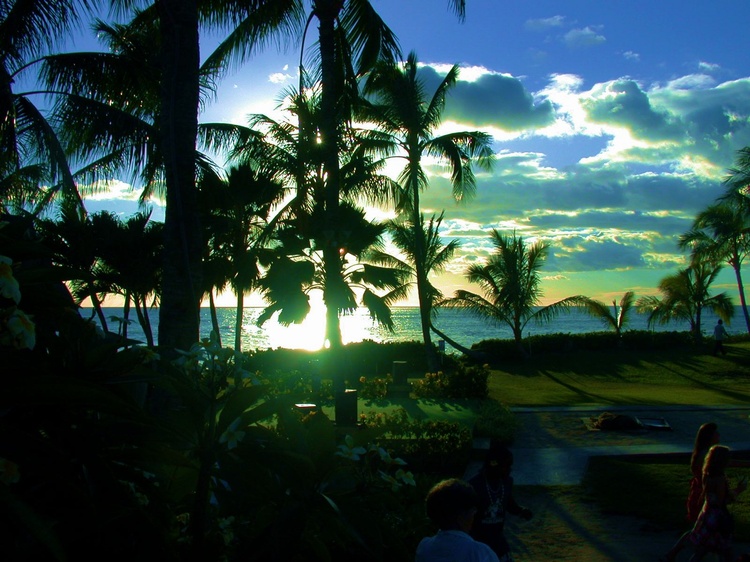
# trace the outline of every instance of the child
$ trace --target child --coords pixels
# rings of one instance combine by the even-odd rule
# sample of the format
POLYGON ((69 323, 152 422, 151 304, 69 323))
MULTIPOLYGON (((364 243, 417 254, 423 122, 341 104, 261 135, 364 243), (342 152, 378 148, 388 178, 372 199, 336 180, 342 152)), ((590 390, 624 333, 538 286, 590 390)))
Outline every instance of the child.
POLYGON ((741 480, 735 488, 731 490, 726 472, 730 459, 730 451, 728 447, 721 445, 713 445, 709 450, 705 460, 703 471, 703 490, 704 500, 702 508, 690 536, 690 541, 695 547, 695 553, 690 560, 696 562, 702 559, 708 552, 717 552, 725 562, 732 562, 732 550, 731 546, 733 529, 733 519, 727 508, 747 486, 746 481, 741 480))
POLYGON ((439 482, 428 492, 425 502, 426 515, 440 528, 436 535, 422 539, 417 548, 415 562, 447 562, 460 561, 483 562, 499 562, 498 558, 489 546, 473 539, 469 534, 477 508, 477 498, 473 488, 466 482, 455 478, 439 482))
POLYGON ((508 543, 504 535, 505 513, 510 513, 521 517, 527 520, 532 517, 532 513, 529 509, 519 506, 513 498, 513 480, 510 474, 513 462, 512 452, 503 446, 493 442, 485 459, 484 465, 479 474, 471 479, 470 483, 476 492, 479 499, 478 511, 471 534, 477 540, 489 545, 497 555, 501 562, 512 562, 512 557, 508 543))

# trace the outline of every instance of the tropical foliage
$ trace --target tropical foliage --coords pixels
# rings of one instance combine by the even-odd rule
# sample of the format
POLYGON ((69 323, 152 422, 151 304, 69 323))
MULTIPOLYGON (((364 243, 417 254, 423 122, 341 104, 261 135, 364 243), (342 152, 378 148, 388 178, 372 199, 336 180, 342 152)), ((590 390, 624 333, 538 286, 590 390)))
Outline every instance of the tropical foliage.
POLYGON ((465 290, 457 290, 453 297, 440 302, 440 306, 455 308, 460 307, 491 322, 506 324, 512 331, 517 347, 521 353, 526 354, 522 344, 523 332, 529 322, 547 320, 568 309, 573 306, 585 306, 588 301, 584 296, 572 296, 544 306, 540 306, 542 294, 539 271, 545 262, 550 245, 543 241, 538 241, 528 246, 522 237, 514 232, 508 236, 493 228, 490 236, 495 250, 486 263, 473 265, 468 268, 465 276, 470 282, 480 284, 482 295, 465 290))
POLYGON ((662 296, 646 296, 639 298, 636 304, 637 309, 649 315, 648 324, 664 324, 677 319, 689 322, 690 330, 696 342, 702 339, 701 325, 703 309, 709 309, 727 323, 734 314, 734 308, 730 299, 724 292, 712 295, 709 289, 722 267, 705 263, 693 263, 692 265, 660 280, 658 289, 662 296))

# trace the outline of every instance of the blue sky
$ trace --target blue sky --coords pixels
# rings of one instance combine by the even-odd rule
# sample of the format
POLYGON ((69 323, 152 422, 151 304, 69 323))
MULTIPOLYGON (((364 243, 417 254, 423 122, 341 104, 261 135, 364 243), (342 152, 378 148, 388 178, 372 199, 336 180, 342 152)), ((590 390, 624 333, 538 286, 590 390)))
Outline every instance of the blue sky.
MULTIPOLYGON (((693 217, 723 192, 721 182, 740 148, 750 145, 750 39, 734 22, 750 22, 750 4, 745 0, 714 0, 710 2, 583 0, 512 2, 496 0, 467 0, 467 20, 460 24, 444 0, 372 0, 373 5, 399 38, 404 54, 416 51, 426 84, 434 84, 453 63, 461 66, 461 78, 446 105, 444 130, 483 130, 493 135, 497 160, 493 172, 480 173, 476 198, 459 206, 452 201, 444 169, 431 168, 431 186, 423 198, 425 212, 445 212, 443 237, 460 239, 462 247, 448 271, 436 280, 446 295, 465 284, 463 273, 467 265, 484 259, 491 251, 487 233, 493 228, 521 233, 527 240, 546 239, 553 247, 542 273, 547 301, 579 293, 609 301, 632 289, 638 295, 653 294, 660 279, 686 265, 686 256, 677 249, 677 237, 690 228, 693 217)), ((227 76, 200 120, 245 123, 247 113, 272 113, 282 89, 297 82, 298 45, 292 43, 285 52, 273 46, 227 76)), ((734 277, 728 269, 715 287, 737 298, 734 277)), ((111 199, 89 203, 92 210, 116 205, 111 199)))

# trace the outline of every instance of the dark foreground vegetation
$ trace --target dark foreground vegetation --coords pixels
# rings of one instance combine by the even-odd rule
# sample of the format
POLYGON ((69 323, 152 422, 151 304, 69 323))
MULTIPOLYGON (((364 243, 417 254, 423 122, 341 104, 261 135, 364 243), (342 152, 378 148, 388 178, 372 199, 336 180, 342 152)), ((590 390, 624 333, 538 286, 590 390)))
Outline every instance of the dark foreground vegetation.
MULTIPOLYGON (((443 357, 443 371, 425 372, 422 345, 364 342, 344 348, 344 371, 331 368, 326 355, 277 349, 241 355, 208 341, 175 358, 101 337, 67 302, 50 296, 37 320, 35 349, 2 348, 4 384, 0 407, 3 435, 0 463, 0 531, 6 554, 13 560, 77 560, 95 557, 117 560, 411 560, 417 541, 431 530, 421 507, 425 491, 438 479, 462 474, 472 454, 472 435, 491 436, 513 442, 514 420, 504 403, 514 404, 513 394, 500 393, 503 377, 523 376, 529 385, 521 394, 533 394, 533 377, 577 363, 585 374, 591 354, 611 357, 607 369, 657 357, 687 361, 705 356, 705 350, 673 334, 633 335, 645 348, 628 349, 631 340, 614 341, 608 336, 557 336, 532 340, 532 358, 507 357, 497 352, 491 366, 452 356, 443 357), (443 419, 416 419, 408 414, 409 401, 419 398, 437 404, 467 404, 476 412, 471 425, 443 419), (365 407, 355 420, 340 420, 324 413, 337 406, 347 390, 355 390, 365 407), (345 373, 344 381, 328 378, 329 370, 345 373), (398 400, 406 409, 377 407, 398 400)), ((629 384, 657 388, 643 369, 629 384)), ((662 468, 656 463, 642 478, 663 482, 662 468)), ((744 369, 740 343, 726 363, 744 369)), ((486 342, 477 347, 502 349, 504 342, 486 342)), ((622 372, 608 371, 598 377, 624 378, 622 372)))

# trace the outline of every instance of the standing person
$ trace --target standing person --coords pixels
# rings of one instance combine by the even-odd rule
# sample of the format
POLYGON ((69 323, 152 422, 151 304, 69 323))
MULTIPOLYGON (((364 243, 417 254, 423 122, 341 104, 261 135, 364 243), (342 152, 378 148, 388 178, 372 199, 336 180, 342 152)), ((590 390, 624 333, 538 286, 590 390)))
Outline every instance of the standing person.
MULTIPOLYGON (((711 446, 719 443, 720 436, 717 424, 713 422, 708 422, 701 425, 696 434, 690 463, 691 477, 686 505, 686 519, 692 526, 696 522, 702 506, 703 494, 702 475, 705 458, 711 446)), ((685 532, 665 556, 661 560, 667 562, 671 562, 675 560, 677 554, 690 543, 691 530, 685 532)))
POLYGON ((454 478, 439 482, 426 495, 425 506, 427 516, 440 528, 436 535, 422 539, 416 550, 415 562, 499 562, 498 557, 489 546, 473 539, 469 534, 477 509, 477 497, 474 488, 464 481, 454 478))
POLYGON ((726 473, 730 460, 730 451, 728 447, 721 445, 713 445, 709 450, 704 463, 703 472, 703 505, 690 536, 690 541, 695 547, 695 553, 691 558, 691 562, 698 562, 709 552, 717 552, 725 562, 732 562, 732 550, 733 518, 727 506, 735 500, 747 487, 746 479, 740 480, 735 488, 731 488, 726 473))
POLYGON ((498 557, 501 562, 512 562, 513 560, 509 545, 504 535, 504 528, 506 512, 530 520, 533 514, 530 510, 518 505, 513 496, 513 479, 510 475, 513 462, 513 455, 507 447, 492 442, 482 468, 478 474, 469 481, 476 492, 479 499, 478 511, 471 534, 477 540, 489 545, 498 557))
POLYGON ((721 319, 719 319, 714 329, 714 344, 713 355, 716 356, 719 351, 724 355, 726 355, 726 351, 723 345, 723 339, 730 337, 726 330, 721 319))

